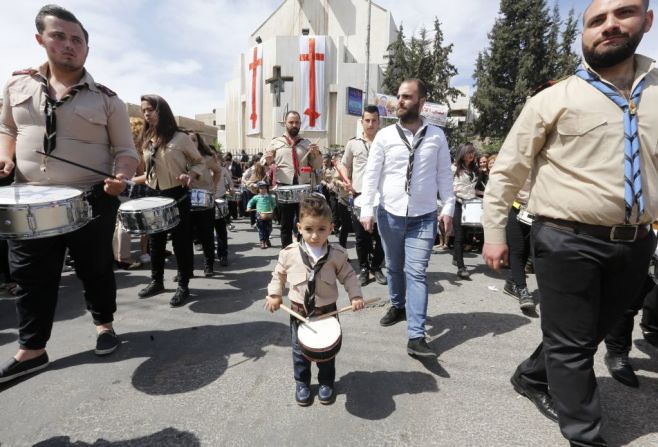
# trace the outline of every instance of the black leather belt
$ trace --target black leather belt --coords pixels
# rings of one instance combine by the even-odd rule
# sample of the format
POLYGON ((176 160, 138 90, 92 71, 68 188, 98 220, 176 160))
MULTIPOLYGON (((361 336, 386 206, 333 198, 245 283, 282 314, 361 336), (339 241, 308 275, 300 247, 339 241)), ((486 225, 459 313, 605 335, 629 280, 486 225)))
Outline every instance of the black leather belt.
POLYGON ((650 232, 648 224, 632 225, 623 225, 607 226, 587 224, 578 222, 550 218, 541 216, 537 216, 535 221, 542 222, 549 226, 579 234, 586 234, 604 240, 614 242, 632 242, 646 238, 650 232))
MULTIPOLYGON (((314 311, 313 316, 317 316, 337 310, 337 305, 334 303, 329 305, 323 306, 316 306, 314 311)), ((294 311, 300 314, 305 317, 307 316, 306 309, 305 311, 304 305, 297 303, 293 301, 290 301, 290 308, 294 311)))

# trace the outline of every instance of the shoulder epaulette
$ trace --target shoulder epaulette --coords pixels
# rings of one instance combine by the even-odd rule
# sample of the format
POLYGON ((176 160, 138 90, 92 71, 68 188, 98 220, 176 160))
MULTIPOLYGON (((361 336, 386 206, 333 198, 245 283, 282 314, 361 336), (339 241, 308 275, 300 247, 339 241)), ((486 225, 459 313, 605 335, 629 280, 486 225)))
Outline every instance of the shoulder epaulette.
POLYGON ((108 96, 112 97, 117 95, 118 94, 107 87, 99 83, 96 83, 96 87, 102 92, 108 96))
POLYGON ((34 69, 25 69, 21 70, 13 71, 12 76, 25 75, 30 75, 30 76, 34 75, 38 73, 38 71, 34 69))

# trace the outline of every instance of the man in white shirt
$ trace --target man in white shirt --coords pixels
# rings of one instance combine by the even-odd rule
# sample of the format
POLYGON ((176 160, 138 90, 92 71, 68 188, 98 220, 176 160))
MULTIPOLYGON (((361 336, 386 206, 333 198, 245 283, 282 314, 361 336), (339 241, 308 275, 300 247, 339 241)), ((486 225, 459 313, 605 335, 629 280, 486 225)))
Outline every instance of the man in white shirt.
POLYGON ((426 273, 437 228, 437 192, 444 204, 438 220, 442 220, 448 233, 451 228, 455 201, 448 144, 443 131, 439 128, 429 124, 419 115, 426 100, 426 87, 420 79, 409 79, 402 83, 398 91, 397 123, 382 130, 377 134, 371 146, 363 182, 364 205, 361 211, 361 222, 366 231, 372 231, 374 223, 373 208, 376 191, 380 192, 380 201, 377 213, 377 222, 385 253, 388 284, 391 306, 379 323, 384 326, 393 325, 406 317, 408 324, 408 339, 407 352, 411 355, 422 357, 437 357, 425 340, 425 325, 428 294, 426 273))

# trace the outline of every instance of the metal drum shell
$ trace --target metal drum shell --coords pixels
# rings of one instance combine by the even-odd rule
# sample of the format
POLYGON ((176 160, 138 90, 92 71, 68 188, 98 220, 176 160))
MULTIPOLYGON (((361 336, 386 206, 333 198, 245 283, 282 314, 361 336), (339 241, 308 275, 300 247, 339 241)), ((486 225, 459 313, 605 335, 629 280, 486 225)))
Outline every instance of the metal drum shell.
POLYGON ((229 215, 228 203, 226 200, 222 199, 216 199, 215 202, 215 220, 221 219, 224 218, 229 215))
POLYGON ((210 209, 215 206, 215 201, 214 196, 211 192, 201 189, 191 189, 189 193, 191 201, 191 211, 198 211, 210 209))
POLYGON ((312 190, 311 185, 292 185, 290 186, 278 186, 274 191, 276 198, 277 203, 299 203, 307 196, 311 194, 312 190))
MULTIPOLYGON (((162 205, 150 208, 134 209, 130 209, 124 208, 124 205, 143 199, 136 199, 124 203, 120 207, 118 213, 119 220, 124 230, 130 234, 141 235, 148 235, 170 230, 179 224, 180 218, 177 204, 175 200, 171 199, 162 205)), ((145 198, 149 200, 154 198, 145 198)))
POLYGON ((462 226, 478 227, 482 227, 481 219, 483 211, 483 200, 480 198, 473 198, 475 199, 462 200, 462 218, 460 222, 462 226))

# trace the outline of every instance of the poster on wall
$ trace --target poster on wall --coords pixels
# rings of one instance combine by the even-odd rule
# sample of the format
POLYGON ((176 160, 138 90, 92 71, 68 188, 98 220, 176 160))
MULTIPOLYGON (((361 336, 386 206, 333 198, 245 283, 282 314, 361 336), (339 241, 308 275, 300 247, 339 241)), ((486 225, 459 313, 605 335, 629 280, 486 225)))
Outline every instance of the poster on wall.
POLYGON ((378 108, 380 118, 393 119, 397 119, 396 113, 397 105, 397 99, 395 95, 386 95, 382 93, 375 93, 376 100, 376 104, 378 108))
POLYGON ((325 76, 326 42, 325 36, 301 36, 299 42, 300 80, 299 86, 301 90, 300 94, 302 130, 325 131, 325 76))
POLYGON ((262 120, 261 116, 262 104, 262 86, 263 66, 262 45, 256 45, 249 52, 249 58, 246 64, 246 77, 247 81, 246 96, 247 135, 260 134, 262 120))
POLYGON ((363 103, 363 91, 352 87, 347 87, 347 113, 351 115, 360 116, 362 115, 363 103))
MULTIPOLYGON (((436 103, 426 102, 420 114, 425 117, 432 124, 442 127, 446 125, 449 109, 447 105, 440 104, 436 103)), ((380 118, 389 119, 397 119, 397 98, 393 95, 387 95, 380 93, 376 93, 376 103, 379 112, 380 118)))

